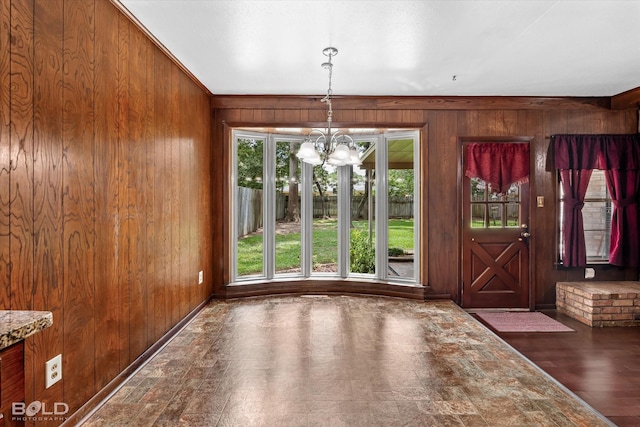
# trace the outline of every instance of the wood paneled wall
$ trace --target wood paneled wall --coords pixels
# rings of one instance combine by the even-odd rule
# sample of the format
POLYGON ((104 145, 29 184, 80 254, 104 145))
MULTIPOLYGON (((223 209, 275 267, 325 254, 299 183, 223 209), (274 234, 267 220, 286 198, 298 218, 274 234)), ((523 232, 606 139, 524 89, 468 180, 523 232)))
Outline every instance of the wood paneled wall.
MULTIPOLYGON (((0 309, 53 311, 54 326, 25 340, 26 401, 66 402, 74 412, 114 378, 212 293, 211 196, 210 154, 211 124, 210 96, 107 0, 3 0, 0 4, 0 309), (44 389, 45 361, 60 353, 63 357, 63 380, 48 389, 44 389), (198 285, 199 270, 204 270, 205 284, 198 285)), ((36 423, 58 425, 60 421, 36 423)))
MULTIPOLYGON (((611 111, 609 98, 532 98, 488 97, 473 98, 437 97, 410 98, 402 97, 336 97, 333 110, 334 127, 415 127, 423 129, 422 155, 428 159, 422 171, 422 183, 427 186, 426 199, 422 201, 426 241, 426 260, 422 280, 432 295, 447 296, 460 303, 459 286, 461 262, 460 247, 461 231, 459 186, 462 174, 461 138, 480 137, 532 137, 531 150, 532 156, 531 197, 545 196, 544 208, 532 208, 530 222, 534 276, 532 282, 535 288, 534 303, 538 308, 551 307, 555 304, 555 282, 585 278, 583 269, 561 269, 556 267, 556 218, 557 178, 549 157, 550 135, 564 133, 635 133, 638 125, 635 107, 625 110, 611 111)), ((227 149, 227 156, 214 158, 215 170, 228 171, 228 139, 225 134, 235 126, 298 127, 322 125, 327 115, 318 97, 301 97, 213 96, 216 143, 227 142, 220 149, 227 149)), ((214 252, 228 253, 228 212, 223 200, 215 202, 214 211, 221 215, 215 227, 222 227, 216 235, 223 236, 214 240, 214 252)), ((597 270, 597 279, 637 279, 637 270, 604 267, 597 270)), ((229 181, 227 172, 213 179, 214 192, 228 196, 229 181)), ((215 272, 218 285, 228 283, 229 275, 223 270, 215 272)), ((224 295, 225 289, 223 285, 216 287, 216 294, 224 295)))

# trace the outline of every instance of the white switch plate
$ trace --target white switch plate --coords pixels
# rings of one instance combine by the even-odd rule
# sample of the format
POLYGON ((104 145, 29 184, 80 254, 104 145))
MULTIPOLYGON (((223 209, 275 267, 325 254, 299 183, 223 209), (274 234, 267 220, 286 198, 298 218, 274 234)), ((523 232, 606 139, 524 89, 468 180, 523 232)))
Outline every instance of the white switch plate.
POLYGON ((198 277, 198 284, 202 284, 203 282, 203 271, 200 271, 198 277))
POLYGON ((45 388, 49 388, 54 384, 62 379, 62 355, 60 354, 46 362, 45 367, 45 388))

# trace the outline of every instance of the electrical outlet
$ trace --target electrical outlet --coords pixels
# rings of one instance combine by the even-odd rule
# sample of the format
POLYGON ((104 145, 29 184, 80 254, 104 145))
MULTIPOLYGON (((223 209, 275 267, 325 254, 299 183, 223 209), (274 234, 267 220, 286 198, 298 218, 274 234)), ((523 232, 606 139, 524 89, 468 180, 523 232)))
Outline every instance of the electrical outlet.
POLYGON ((198 277, 198 284, 202 284, 203 282, 203 271, 200 271, 198 277))
POLYGON ((585 268, 585 278, 587 279, 591 279, 595 277, 595 269, 593 268, 585 268))
POLYGON ((62 355, 60 354, 46 362, 45 367, 45 388, 49 388, 54 384, 62 379, 62 355))

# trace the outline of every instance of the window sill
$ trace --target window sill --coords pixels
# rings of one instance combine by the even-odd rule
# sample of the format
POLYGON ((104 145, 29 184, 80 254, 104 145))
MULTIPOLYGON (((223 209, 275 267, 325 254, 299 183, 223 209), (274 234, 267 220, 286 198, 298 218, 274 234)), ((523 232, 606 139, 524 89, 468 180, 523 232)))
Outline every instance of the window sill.
POLYGON ((556 262, 555 265, 556 270, 572 270, 588 268, 594 268, 598 270, 604 270, 616 268, 620 268, 621 267, 612 265, 607 261, 601 261, 603 262, 595 261, 590 261, 584 266, 580 266, 568 267, 564 266, 561 262, 556 262))

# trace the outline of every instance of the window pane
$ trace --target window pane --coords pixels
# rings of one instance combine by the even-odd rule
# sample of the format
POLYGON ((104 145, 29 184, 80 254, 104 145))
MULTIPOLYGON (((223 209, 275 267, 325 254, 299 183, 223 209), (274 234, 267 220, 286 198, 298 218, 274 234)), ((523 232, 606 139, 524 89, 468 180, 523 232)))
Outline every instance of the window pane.
POLYGON ((607 260, 609 255, 609 245, 610 235, 608 231, 604 230, 589 231, 585 230, 585 239, 587 251, 587 259, 592 261, 607 260))
POLYGON ((383 139, 381 135, 359 136, 350 141, 360 153, 361 165, 337 167, 325 164, 312 167, 303 163, 295 156, 303 139, 297 136, 265 134, 250 130, 234 131, 234 204, 234 232, 232 264, 235 268, 231 278, 235 280, 280 278, 284 275, 320 274, 347 277, 351 273, 406 281, 415 279, 414 232, 418 219, 414 218, 414 150, 417 132, 399 134, 393 139, 384 136, 384 153, 374 148, 383 139), (384 173, 382 182, 376 181, 376 173, 384 173), (376 182, 382 193, 376 200, 376 182), (374 214, 377 209, 385 218, 380 219, 374 214), (360 263, 348 265, 350 258, 360 263), (387 148, 393 153, 387 161, 387 148), (389 267, 391 261, 402 264, 389 267), (384 206, 376 203, 384 199, 384 206))
POLYGON ((611 221, 611 203, 606 201, 586 201, 583 210, 583 221, 585 233, 585 239, 587 254, 587 258, 594 261, 601 260, 608 260, 609 252, 610 229, 611 221))
POLYGON ((402 278, 407 279, 414 278, 414 219, 413 215, 414 175, 414 139, 389 139, 388 144, 388 226, 389 278, 402 278))
POLYGON ((507 213, 507 222, 506 227, 520 227, 520 217, 519 219, 520 205, 517 203, 509 203, 506 205, 507 213))
POLYGON ((608 198, 608 194, 604 171, 600 170, 594 170, 590 178, 589 183, 585 197, 585 200, 594 199, 604 199, 608 198))
POLYGON ((301 201, 299 187, 301 168, 301 163, 295 155, 300 147, 300 142, 282 142, 276 142, 276 205, 275 260, 276 264, 275 269, 276 274, 281 273, 290 274, 301 273, 301 228, 300 215, 301 201))
POLYGON ((313 167, 313 241, 312 272, 322 272, 337 273, 338 248, 337 221, 337 171, 335 167, 329 166, 319 165, 313 167))
POLYGON ((485 210, 486 204, 482 203, 483 204, 473 203, 471 206, 471 228, 485 228, 485 210))
POLYGON ((355 144, 363 163, 359 166, 352 166, 351 173, 351 220, 350 243, 350 273, 375 275, 375 247, 376 243, 375 236, 375 184, 374 179, 376 167, 375 158, 375 141, 362 141, 355 144))
POLYGON ((237 216, 238 231, 237 260, 238 276, 263 274, 263 209, 263 149, 264 141, 257 139, 238 139, 237 144, 237 201, 238 205, 237 216))
MULTIPOLYGON (((606 183, 604 171, 600 170, 593 170, 588 186, 582 211, 587 257, 587 262, 604 262, 608 261, 612 210, 612 204, 606 183)), ((559 252, 561 255, 563 251, 562 244, 562 228, 563 222, 562 218, 567 211, 563 200, 560 205, 560 232, 561 234, 559 252)), ((565 199, 562 190, 562 185, 559 186, 561 200, 565 199)))
POLYGON ((499 227, 503 227, 503 219, 502 204, 489 204, 489 228, 499 227))
POLYGON ((517 184, 512 184, 508 190, 505 197, 507 201, 519 202, 520 200, 520 186, 517 184))
POLYGON ((486 185, 484 181, 478 178, 471 178, 470 183, 471 181, 471 201, 485 201, 487 192, 486 191, 486 185))

